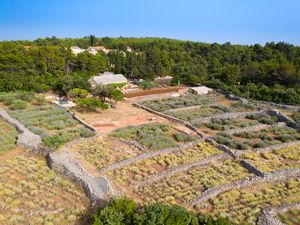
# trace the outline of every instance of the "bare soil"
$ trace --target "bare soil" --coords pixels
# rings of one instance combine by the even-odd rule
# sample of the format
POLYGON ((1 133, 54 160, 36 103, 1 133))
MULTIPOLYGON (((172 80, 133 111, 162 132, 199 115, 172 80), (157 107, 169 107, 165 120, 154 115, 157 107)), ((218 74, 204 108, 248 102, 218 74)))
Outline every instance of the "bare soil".
POLYGON ((99 133, 103 134, 107 134, 115 129, 128 126, 135 126, 144 124, 152 122, 162 122, 166 123, 169 122, 165 119, 147 112, 141 109, 134 107, 131 103, 124 101, 118 103, 116 108, 112 108, 99 112, 94 112, 84 113, 76 112, 77 116, 78 116, 86 122, 91 125, 97 129, 99 133))

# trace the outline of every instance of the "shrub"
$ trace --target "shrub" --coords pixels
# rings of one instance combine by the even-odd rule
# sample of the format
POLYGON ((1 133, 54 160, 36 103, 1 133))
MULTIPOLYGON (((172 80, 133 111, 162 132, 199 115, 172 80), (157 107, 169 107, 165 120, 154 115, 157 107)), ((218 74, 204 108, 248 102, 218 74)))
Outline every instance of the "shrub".
POLYGON ((34 98, 35 97, 35 93, 31 92, 19 91, 20 92, 16 92, 15 95, 16 98, 27 102, 31 102, 34 98))
POLYGON ((296 140, 295 137, 294 137, 291 135, 285 134, 283 134, 278 136, 274 139, 276 139, 282 142, 286 142, 295 141, 296 140))
POLYGON ((260 142, 256 143, 252 146, 255 148, 263 148, 267 146, 267 144, 263 142, 260 142))
POLYGON ((102 102, 97 98, 78 98, 74 101, 77 105, 77 107, 84 111, 94 111, 98 108, 102 109, 103 110, 108 109, 108 105, 102 102))
POLYGON ((34 104, 39 105, 37 106, 42 106, 47 104, 47 100, 42 96, 36 96, 34 99, 34 104))
POLYGON ((191 142, 196 140, 196 138, 190 135, 183 133, 178 133, 174 135, 176 141, 179 142, 191 142))
POLYGON ((22 110, 27 108, 27 103, 25 101, 21 100, 16 100, 14 101, 13 101, 9 108, 12 110, 22 110))
POLYGON ((88 96, 89 92, 87 90, 78 88, 75 88, 71 90, 68 93, 68 97, 73 98, 86 98, 88 96))
POLYGON ((95 132, 87 128, 84 128, 80 129, 80 135, 85 138, 91 137, 95 135, 95 132))
POLYGON ((227 218, 222 218, 214 220, 212 218, 208 218, 202 215, 196 215, 193 213, 188 211, 184 208, 176 205, 166 205, 159 203, 152 204, 147 206, 137 205, 134 201, 126 199, 114 199, 104 208, 92 216, 93 221, 93 225, 130 225, 134 224, 157 225, 164 225, 162 224, 171 225, 231 225, 227 218))

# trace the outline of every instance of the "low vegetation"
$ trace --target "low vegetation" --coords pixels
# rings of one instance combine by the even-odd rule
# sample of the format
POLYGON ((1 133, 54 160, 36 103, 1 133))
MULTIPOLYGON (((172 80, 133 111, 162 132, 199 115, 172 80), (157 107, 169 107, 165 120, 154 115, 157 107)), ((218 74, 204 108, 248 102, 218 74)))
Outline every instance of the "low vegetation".
POLYGON ((125 199, 115 199, 109 203, 106 207, 101 210, 93 215, 93 225, 101 225, 105 224, 118 225, 120 224, 125 225, 139 224, 144 225, 151 224, 156 225, 160 224, 173 225, 230 225, 230 222, 225 218, 219 218, 215 220, 211 218, 196 214, 188 211, 182 207, 175 205, 165 205, 158 203, 147 206, 140 205, 131 200, 125 199))
POLYGON ((33 104, 34 105, 39 105, 39 106, 47 104, 47 102, 44 97, 34 94, 36 93, 30 92, 25 92, 19 91, 21 92, 10 92, 6 93, 4 92, 0 93, 0 102, 2 102, 12 110, 20 110, 25 109, 27 108, 29 103, 33 104))
POLYGON ((300 224, 300 209, 294 209, 290 210, 288 212, 279 214, 279 217, 282 222, 288 225, 296 225, 300 224))
POLYGON ((247 106, 239 103, 237 102, 232 102, 230 106, 226 106, 221 104, 217 104, 209 105, 194 109, 189 109, 176 112, 167 112, 167 114, 175 117, 185 121, 190 121, 198 118, 205 117, 227 113, 229 113, 247 111, 251 109, 247 106))
POLYGON ((151 175, 158 174, 163 171, 169 169, 174 168, 183 164, 191 163, 204 158, 217 154, 222 153, 221 151, 213 147, 207 143, 202 142, 192 147, 187 148, 171 154, 169 153, 164 153, 157 156, 151 158, 138 161, 128 166, 123 167, 119 169, 114 170, 109 173, 113 180, 115 180, 123 185, 128 184, 132 184, 136 182, 142 182, 151 175))
POLYGON ((208 201, 207 203, 196 206, 196 209, 204 213, 208 213, 210 215, 214 218, 218 218, 220 216, 229 218, 233 224, 241 224, 246 223, 250 225, 255 225, 263 209, 269 206, 277 206, 286 203, 300 202, 300 179, 290 179, 285 182, 279 182, 253 186, 239 190, 231 190, 220 194, 216 197, 208 201))
POLYGON ((201 96, 190 94, 189 95, 185 95, 177 97, 170 98, 158 100, 148 101, 143 102, 143 105, 152 109, 156 111, 158 111, 162 112, 167 110, 180 108, 192 106, 203 105, 212 104, 216 102, 220 97, 220 96, 215 95, 201 96))
POLYGON ((112 139, 104 140, 100 138, 92 139, 81 143, 74 147, 74 150, 78 152, 89 162, 95 166, 100 169, 104 167, 117 162, 136 155, 142 152, 132 148, 131 146, 112 139))
POLYGON ((219 161, 204 168, 195 168, 190 170, 186 172, 176 174, 172 176, 166 178, 158 182, 139 187, 135 191, 141 198, 145 202, 151 203, 158 202, 162 202, 172 204, 187 204, 195 198, 199 197, 202 192, 209 188, 213 187, 246 177, 250 174, 246 169, 239 165, 239 163, 233 161, 227 160, 223 162, 219 161))
POLYGON ((19 134, 15 128, 6 122, 1 119, 0 120, 0 157, 2 153, 8 150, 15 148, 15 145, 17 138, 19 134))
POLYGON ((172 129, 170 125, 166 124, 154 123, 150 123, 152 124, 147 124, 134 127, 132 126, 117 129, 110 134, 110 136, 124 139, 129 140, 134 140, 145 146, 151 150, 157 150, 169 147, 173 147, 177 145, 177 142, 188 142, 195 141, 195 138, 191 136, 184 133, 177 132, 172 129))
POLYGON ((267 129, 263 129, 259 131, 255 132, 244 132, 238 133, 231 135, 224 133, 219 133, 213 138, 220 144, 222 144, 234 149, 238 149, 243 150, 253 148, 260 148, 267 147, 273 145, 290 142, 300 140, 300 134, 294 129, 290 127, 285 126, 283 127, 274 127, 267 129))
POLYGON ((41 136, 43 140, 45 145, 52 150, 56 150, 63 144, 77 138, 84 137, 89 137, 94 135, 94 132, 86 128, 77 121, 72 118, 71 114, 64 110, 55 106, 50 106, 37 106, 33 107, 23 110, 17 110, 9 111, 10 115, 15 118, 23 124, 30 130, 34 133, 41 136))
POLYGON ((60 225, 67 224, 77 224, 82 215, 86 213, 89 206, 89 201, 82 190, 65 178, 59 176, 49 168, 44 160, 39 160, 33 157, 22 156, 18 156, 13 158, 0 162, 0 224, 31 224, 29 225, 54 224, 60 225))
POLYGON ((245 159, 246 159, 253 165, 259 169, 265 172, 270 172, 275 170, 293 168, 300 168, 300 145, 295 145, 297 146, 291 146, 271 152, 258 154, 259 153, 251 153, 241 156, 245 159))

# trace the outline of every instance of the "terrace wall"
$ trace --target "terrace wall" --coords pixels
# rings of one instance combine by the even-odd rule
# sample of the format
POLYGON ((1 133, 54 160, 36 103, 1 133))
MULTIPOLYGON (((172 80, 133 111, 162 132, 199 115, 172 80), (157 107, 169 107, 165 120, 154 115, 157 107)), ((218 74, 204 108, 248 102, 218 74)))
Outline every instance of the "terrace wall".
POLYGON ((61 109, 66 111, 72 115, 73 119, 77 120, 78 122, 87 128, 95 132, 98 130, 92 126, 84 121, 75 114, 75 113, 64 107, 55 103, 52 104, 55 104, 55 106, 61 109))
POLYGON ((275 207, 268 207, 264 209, 263 210, 261 215, 258 220, 258 225, 286 225, 280 221, 277 217, 277 214, 286 212, 292 209, 299 208, 300 208, 300 202, 295 202, 297 203, 287 204, 283 204, 279 206, 275 207))
POLYGON ((104 177, 98 177, 92 176, 77 162, 73 158, 69 151, 64 151, 59 154, 50 153, 47 158, 49 166, 54 170, 72 179, 83 188, 88 196, 92 201, 96 205, 104 205, 105 201, 107 201, 113 196, 113 192, 110 184, 108 180, 104 177))
POLYGON ((20 133, 17 139, 17 145, 32 149, 34 151, 38 153, 43 155, 47 155, 49 152, 46 148, 41 147, 42 142, 41 137, 33 133, 17 120, 11 117, 5 110, 1 109, 0 110, 0 117, 5 121, 14 126, 19 133, 20 133))
POLYGON ((295 168, 297 169, 285 169, 266 173, 265 172, 263 177, 257 176, 250 176, 243 179, 219 186, 208 189, 202 193, 200 197, 191 201, 189 205, 193 206, 197 204, 206 202, 209 199, 216 196, 221 193, 233 189, 239 189, 248 186, 254 185, 260 183, 272 181, 278 181, 293 177, 299 177, 300 173, 300 168, 295 168))
POLYGON ((299 123, 298 125, 294 120, 293 120, 279 111, 274 109, 270 109, 265 112, 271 116, 276 116, 280 122, 284 122, 289 126, 295 129, 300 129, 299 123))

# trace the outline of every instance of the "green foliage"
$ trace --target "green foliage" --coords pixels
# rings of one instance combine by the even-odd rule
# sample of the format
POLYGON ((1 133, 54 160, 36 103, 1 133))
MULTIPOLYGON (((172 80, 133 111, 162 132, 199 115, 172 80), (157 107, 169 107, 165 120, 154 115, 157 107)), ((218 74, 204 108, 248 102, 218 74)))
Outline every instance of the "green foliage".
POLYGON ((40 106, 46 105, 47 104, 47 100, 42 96, 35 96, 34 100, 34 104, 40 106))
POLYGON ((213 220, 210 218, 206 218, 200 215, 196 215, 188 211, 182 207, 174 205, 165 205, 158 203, 146 207, 144 206, 140 206, 131 200, 125 199, 116 199, 111 201, 105 208, 101 210, 97 213, 92 216, 93 220, 93 225, 130 225, 134 224, 145 225, 230 225, 229 221, 223 218, 221 219, 213 220))
POLYGON ((13 101, 11 105, 10 104, 9 109, 14 110, 19 110, 26 109, 27 107, 27 103, 25 101, 21 100, 17 100, 13 101))
POLYGON ((170 126, 166 124, 152 123, 134 127, 130 126, 124 128, 120 128, 113 131, 110 135, 115 137, 138 141, 139 143, 147 147, 151 150, 157 150, 169 147, 173 147, 176 146, 176 136, 178 142, 182 141, 183 142, 194 140, 194 138, 187 135, 179 134, 174 132, 170 126))
POLYGON ((98 108, 104 110, 108 108, 108 105, 102 102, 97 98, 76 98, 74 102, 76 103, 78 108, 84 111, 94 111, 98 108))
MULTIPOLYGON (((109 65, 114 65, 112 73, 121 73, 130 78, 142 79, 146 81, 153 80, 155 76, 173 75, 173 84, 183 83, 188 84, 202 83, 209 86, 226 90, 245 97, 290 104, 300 104, 300 75, 298 60, 300 55, 299 47, 282 42, 276 43, 268 43, 264 46, 257 44, 249 46, 226 44, 209 44, 196 42, 173 40, 161 38, 99 38, 92 36, 78 39, 64 39, 52 38, 38 39, 32 42, 27 41, 25 45, 32 45, 31 49, 25 49, 23 41, 10 41, 0 42, 0 91, 13 91, 17 90, 41 92, 51 90, 57 90, 66 95, 70 89, 77 88, 88 89, 85 84, 90 77, 109 68, 109 65), (108 54, 100 53, 95 55, 84 52, 76 56, 70 52, 70 46, 75 45, 85 48, 91 45, 102 45, 108 48, 117 50, 108 54), (132 52, 126 52, 126 46, 130 46, 135 50, 132 52), (73 78, 78 81, 72 83, 73 78)), ((153 87, 150 81, 141 85, 145 88, 153 87)))
POLYGON ((190 135, 183 133, 178 133, 174 135, 176 141, 179 142, 191 142, 196 141, 196 138, 190 135))
POLYGON ((138 84, 139 87, 143 89, 149 89, 154 88, 159 86, 160 85, 150 80, 142 80, 144 81, 140 81, 138 84))
POLYGON ((71 90, 68 93, 68 97, 73 98, 86 98, 88 96, 89 92, 87 90, 78 88, 75 88, 71 90))

